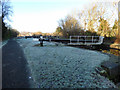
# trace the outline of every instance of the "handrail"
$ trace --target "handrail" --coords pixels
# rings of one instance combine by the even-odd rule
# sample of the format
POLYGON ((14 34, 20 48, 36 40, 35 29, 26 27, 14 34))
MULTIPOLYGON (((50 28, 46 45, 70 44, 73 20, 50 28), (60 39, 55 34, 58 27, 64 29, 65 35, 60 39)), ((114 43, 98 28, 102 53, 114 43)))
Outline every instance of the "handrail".
MULTIPOLYGON (((70 43, 69 44, 80 44, 81 42, 84 42, 84 44, 102 44, 103 43, 103 39, 105 38, 103 36, 70 36, 70 43), (72 39, 72 38, 76 38, 76 39, 72 39), (91 41, 91 43, 87 41, 91 41), (74 41, 74 43, 72 41, 74 41), (75 43, 76 40, 76 43, 75 43), (97 38, 97 37, 99 37, 97 38), (83 39, 81 40, 81 39, 83 39), (89 38, 89 39, 88 39, 89 38)), ((82 44, 83 44, 83 43, 82 44)))

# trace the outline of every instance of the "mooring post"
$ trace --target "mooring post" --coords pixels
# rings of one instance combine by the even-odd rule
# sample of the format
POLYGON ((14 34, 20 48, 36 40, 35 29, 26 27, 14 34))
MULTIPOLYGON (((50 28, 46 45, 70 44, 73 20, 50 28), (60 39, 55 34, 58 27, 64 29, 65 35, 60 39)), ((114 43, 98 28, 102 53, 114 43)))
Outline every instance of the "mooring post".
POLYGON ((44 40, 40 39, 40 46, 43 46, 43 41, 44 40))
POLYGON ((41 36, 39 40, 40 42, 40 46, 43 46, 43 37, 41 36))

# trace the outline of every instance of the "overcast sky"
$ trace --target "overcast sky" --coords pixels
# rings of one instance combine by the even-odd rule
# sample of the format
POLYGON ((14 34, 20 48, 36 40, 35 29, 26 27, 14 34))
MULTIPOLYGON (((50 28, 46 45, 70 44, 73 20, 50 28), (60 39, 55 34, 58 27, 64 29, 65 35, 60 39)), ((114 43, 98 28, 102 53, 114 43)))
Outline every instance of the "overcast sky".
POLYGON ((79 10, 83 9, 85 5, 89 5, 91 3, 95 1, 96 0, 11 0, 11 4, 13 7, 13 13, 14 11, 13 15, 11 19, 12 19, 11 26, 19 31, 26 31, 31 32, 40 31, 44 33, 46 32, 51 33, 55 31, 58 25, 58 21, 62 18, 66 18, 64 17, 66 16, 70 13, 75 10, 79 10))

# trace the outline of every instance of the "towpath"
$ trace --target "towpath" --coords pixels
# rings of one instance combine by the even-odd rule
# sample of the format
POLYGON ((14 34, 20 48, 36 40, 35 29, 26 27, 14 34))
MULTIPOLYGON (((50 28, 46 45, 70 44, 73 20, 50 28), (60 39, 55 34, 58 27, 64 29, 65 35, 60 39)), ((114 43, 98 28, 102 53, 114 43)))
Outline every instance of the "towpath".
POLYGON ((27 88, 31 85, 29 85, 28 74, 29 74, 28 70, 26 66, 27 63, 22 50, 18 43, 14 40, 13 39, 9 40, 7 44, 2 47, 2 88, 27 88))

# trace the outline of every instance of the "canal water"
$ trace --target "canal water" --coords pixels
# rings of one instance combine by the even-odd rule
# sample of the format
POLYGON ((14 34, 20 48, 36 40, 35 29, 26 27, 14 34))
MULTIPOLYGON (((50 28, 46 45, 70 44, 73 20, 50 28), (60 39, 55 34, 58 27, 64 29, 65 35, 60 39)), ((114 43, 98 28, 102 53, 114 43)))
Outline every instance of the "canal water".
POLYGON ((106 45, 102 44, 104 45, 92 46, 87 46, 83 45, 79 46, 80 45, 76 46, 78 45, 72 46, 73 47, 82 48, 92 50, 98 51, 109 54, 112 54, 116 56, 120 56, 120 49, 118 48, 119 49, 112 47, 108 46, 110 45, 106 45))
POLYGON ((116 56, 120 56, 120 50, 112 49, 105 50, 101 49, 100 50, 100 51, 105 53, 112 54, 116 56))

